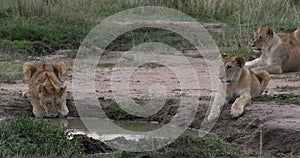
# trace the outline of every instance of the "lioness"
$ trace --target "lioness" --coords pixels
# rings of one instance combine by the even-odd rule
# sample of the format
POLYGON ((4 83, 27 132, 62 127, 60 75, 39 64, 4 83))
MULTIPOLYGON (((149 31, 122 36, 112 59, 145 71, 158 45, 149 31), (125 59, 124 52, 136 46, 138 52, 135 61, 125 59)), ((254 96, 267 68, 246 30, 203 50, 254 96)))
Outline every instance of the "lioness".
MULTIPOLYGON (((258 32, 254 39, 252 43, 252 48, 254 52, 261 52, 260 57, 252 61, 246 62, 246 67, 251 68, 258 70, 265 70, 270 73, 277 74, 286 72, 299 71, 300 69, 300 53, 295 45, 297 45, 297 40, 293 34, 287 37, 287 36, 281 33, 279 37, 270 27, 264 28, 266 29, 260 28, 259 27, 258 32)), ((298 34, 300 33, 294 32, 298 34)))
POLYGON ((33 107, 33 113, 35 117, 55 117, 59 114, 59 117, 65 117, 69 112, 69 111, 66 105, 66 87, 63 83, 62 80, 66 72, 66 65, 62 62, 58 62, 51 66, 47 64, 42 64, 37 68, 32 62, 26 62, 23 66, 23 73, 25 78, 28 82, 29 88, 27 95, 27 97, 31 103, 33 107))
POLYGON ((226 104, 230 101, 234 101, 231 107, 231 114, 234 118, 238 117, 243 113, 245 105, 246 105, 250 102, 251 98, 259 96, 264 90, 270 81, 270 77, 269 73, 263 70, 261 71, 254 71, 249 69, 244 66, 245 62, 245 58, 237 56, 229 56, 222 54, 221 55, 223 63, 220 68, 220 73, 219 77, 222 83, 220 86, 211 108, 210 113, 208 117, 208 121, 210 122, 216 119, 219 115, 221 111, 223 105, 226 104))

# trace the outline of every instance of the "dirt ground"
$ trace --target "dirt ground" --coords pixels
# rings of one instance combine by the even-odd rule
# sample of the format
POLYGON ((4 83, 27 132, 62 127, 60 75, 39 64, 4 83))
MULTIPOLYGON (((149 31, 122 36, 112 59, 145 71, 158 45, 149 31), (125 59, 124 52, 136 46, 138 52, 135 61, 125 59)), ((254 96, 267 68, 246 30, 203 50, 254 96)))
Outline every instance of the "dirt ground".
MULTIPOLYGON (((230 109, 230 105, 224 106, 222 114, 212 130, 212 132, 217 133, 227 141, 243 149, 244 152, 250 155, 261 156, 279 156, 283 155, 293 157, 300 156, 300 105, 288 104, 279 104, 273 101, 262 102, 254 101, 247 106, 243 115, 237 119, 232 119, 229 113, 230 109)), ((211 91, 212 84, 210 78, 210 73, 207 68, 205 61, 199 57, 197 51, 186 51, 184 54, 192 66, 198 78, 199 87, 181 90, 182 83, 178 80, 177 76, 167 66, 151 67, 142 67, 136 68, 129 81, 129 89, 128 94, 133 99, 146 101, 151 99, 151 94, 157 89, 156 85, 163 86, 165 90, 167 99, 165 106, 156 114, 145 119, 149 121, 156 121, 162 123, 167 123, 177 113, 180 97, 186 93, 194 95, 200 94, 199 99, 200 102, 197 113, 190 127, 195 128, 200 128, 203 119, 207 111, 209 104, 209 98, 211 91)), ((1 102, 0 113, 2 116, 10 114, 18 115, 25 111, 30 113, 31 109, 30 105, 24 103, 24 99, 20 98, 21 94, 27 90, 27 85, 20 80, 15 84, 10 84, 0 83, 0 96, 1 102), (16 107, 20 112, 15 111, 16 107)), ((267 88, 266 94, 269 96, 285 93, 299 95, 300 91, 300 77, 300 72, 272 75, 272 79, 267 88), (279 87, 297 87, 284 89, 279 87)), ((109 108, 109 106, 114 100, 114 96, 112 86, 112 77, 113 71, 112 67, 103 65, 96 68, 96 93, 98 98, 101 98, 104 108, 109 108)), ((124 52, 105 52, 98 63, 115 63, 124 52)), ((55 61, 59 60, 72 61, 66 58, 65 52, 60 52, 53 56, 46 57, 46 61, 55 61)), ((69 71, 65 83, 68 87, 68 91, 72 93, 72 71, 69 71)), ((183 82, 191 82, 188 75, 183 82)), ((192 108, 186 108, 188 113, 193 113, 192 108)), ((74 108, 70 114, 76 116, 74 108)), ((117 79, 122 80, 122 78, 117 79)))

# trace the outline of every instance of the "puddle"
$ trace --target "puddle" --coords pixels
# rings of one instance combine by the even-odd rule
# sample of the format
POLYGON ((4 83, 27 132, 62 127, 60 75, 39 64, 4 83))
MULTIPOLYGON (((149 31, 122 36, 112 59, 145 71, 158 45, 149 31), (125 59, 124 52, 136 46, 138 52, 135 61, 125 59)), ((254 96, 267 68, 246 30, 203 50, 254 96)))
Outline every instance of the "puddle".
MULTIPOLYGON (((158 139, 170 139, 171 134, 165 131, 165 134, 161 133, 158 134, 159 136, 148 134, 167 125, 163 125, 156 122, 131 121, 112 121, 108 120, 88 119, 84 119, 85 125, 80 118, 76 117, 69 117, 67 118, 44 119, 50 123, 54 125, 62 128, 66 128, 69 133, 69 139, 72 139, 74 135, 85 135, 88 137, 105 142, 114 140, 118 138, 124 138, 127 140, 137 141, 143 139, 153 138, 158 139), (116 128, 110 128, 110 123, 116 124, 116 128), (88 124, 89 127, 93 127, 88 129, 85 124, 88 124), (100 128, 99 125, 104 125, 100 128), (124 131, 126 131, 127 134, 124 134, 124 131), (110 130, 112 129, 118 129, 116 130, 110 130)), ((191 136, 197 137, 201 131, 194 129, 188 128, 184 133, 191 136)), ((172 133, 181 129, 174 126, 167 126, 168 131, 172 133)), ((0 116, 0 121, 10 120, 15 118, 14 117, 4 116, 0 116)), ((206 133, 210 135, 215 135, 212 133, 206 133)))
POLYGON ((11 120, 9 119, 14 119, 16 117, 10 116, 1 116, 0 114, 0 122, 2 121, 11 120))
MULTIPOLYGON (((88 130, 83 121, 79 118, 68 118, 66 119, 51 119, 50 122, 61 127, 67 128, 70 133, 70 139, 72 139, 72 135, 85 135, 94 139, 99 140, 104 142, 113 140, 122 137, 128 140, 132 140, 137 141, 141 139, 153 138, 160 139, 169 138, 170 133, 162 134, 160 132, 159 136, 154 136, 148 133, 161 128, 163 125, 153 122, 129 121, 113 121, 105 120, 89 119, 85 119, 84 122, 89 124, 89 127, 93 127, 88 130), (109 129, 109 123, 113 123, 117 126, 117 130, 113 130, 109 129), (127 130, 129 134, 121 133, 127 130), (103 125, 103 127, 99 127, 99 124, 103 125)), ((193 136, 199 136, 199 130, 191 129, 187 129, 184 133, 193 136)), ((179 129, 178 127, 168 126, 171 132, 179 129)))

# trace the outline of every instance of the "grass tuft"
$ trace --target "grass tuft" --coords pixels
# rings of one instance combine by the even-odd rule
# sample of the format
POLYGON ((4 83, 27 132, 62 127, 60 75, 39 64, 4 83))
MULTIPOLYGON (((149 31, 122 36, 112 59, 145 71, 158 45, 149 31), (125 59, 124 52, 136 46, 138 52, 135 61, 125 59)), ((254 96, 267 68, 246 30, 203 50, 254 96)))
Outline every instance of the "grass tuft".
POLYGON ((51 126, 48 122, 41 120, 33 120, 27 117, 20 117, 13 121, 9 121, 5 123, 0 123, 0 131, 1 135, 0 140, 0 156, 3 157, 82 157, 81 151, 79 147, 79 142, 73 141, 68 140, 63 130, 57 127, 51 126))
POLYGON ((291 91, 300 90, 300 86, 293 86, 285 85, 287 86, 278 87, 280 86, 276 87, 276 91, 277 90, 280 92, 286 92, 291 91))
POLYGON ((243 154, 237 149, 233 147, 227 143, 219 139, 207 138, 201 138, 183 135, 170 144, 160 149, 154 151, 148 152, 139 153, 125 152, 121 152, 123 153, 117 156, 120 157, 127 157, 138 158, 143 157, 156 158, 165 157, 163 158, 184 157, 193 157, 204 158, 227 157, 243 157, 243 154))
POLYGON ((253 101, 262 102, 273 102, 273 101, 279 104, 295 104, 300 105, 300 101, 299 96, 292 94, 276 94, 272 96, 265 95, 254 98, 253 101))

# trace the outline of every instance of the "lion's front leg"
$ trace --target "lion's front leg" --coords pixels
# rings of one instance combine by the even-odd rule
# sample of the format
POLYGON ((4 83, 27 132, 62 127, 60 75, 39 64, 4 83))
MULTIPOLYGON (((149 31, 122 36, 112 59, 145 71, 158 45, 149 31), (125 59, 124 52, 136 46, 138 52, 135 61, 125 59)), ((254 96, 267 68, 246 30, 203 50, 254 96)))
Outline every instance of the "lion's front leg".
POLYGON ((234 118, 238 117, 243 114, 244 110, 244 107, 250 102, 251 98, 251 97, 250 93, 246 93, 240 96, 240 97, 236 99, 231 108, 231 114, 234 118))
POLYGON ((255 73, 258 78, 260 82, 261 86, 260 94, 263 93, 269 83, 269 82, 271 79, 271 78, 268 72, 264 71, 255 71, 255 73))
POLYGON ((245 64, 246 67, 250 69, 257 68, 258 67, 265 66, 264 62, 259 58, 255 59, 251 61, 247 61, 245 64))
POLYGON ((69 111, 66 104, 66 99, 65 97, 59 107, 58 111, 59 113, 59 117, 64 117, 68 115, 69 113, 69 111))
POLYGON ((214 100, 212 105, 211 108, 210 112, 207 119, 209 123, 210 122, 211 122, 219 117, 222 108, 225 103, 225 95, 221 93, 218 93, 214 100))
POLYGON ((253 70, 259 71, 264 70, 271 74, 282 74, 283 72, 282 67, 279 65, 272 65, 268 66, 260 67, 253 70))
POLYGON ((43 107, 42 107, 40 103, 40 99, 33 97, 29 95, 27 95, 28 99, 30 102, 33 108, 33 113, 35 117, 40 118, 44 117, 45 115, 45 111, 43 107))

